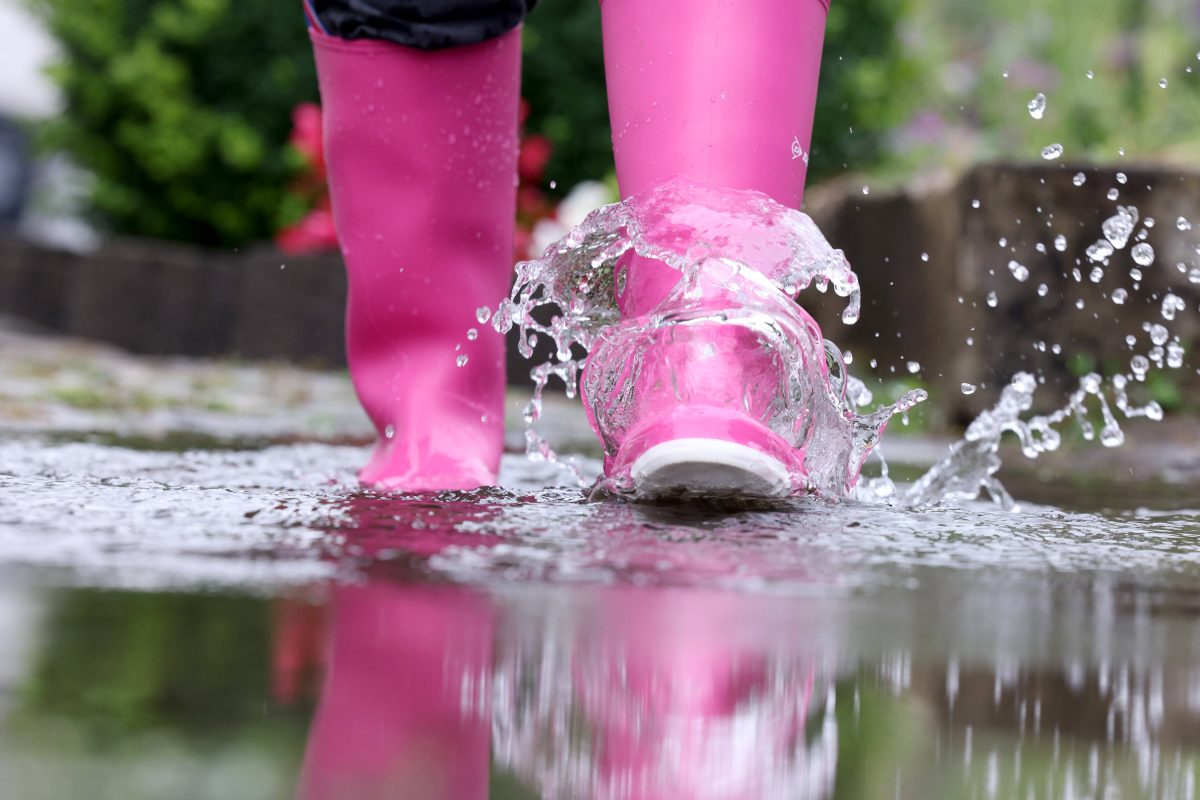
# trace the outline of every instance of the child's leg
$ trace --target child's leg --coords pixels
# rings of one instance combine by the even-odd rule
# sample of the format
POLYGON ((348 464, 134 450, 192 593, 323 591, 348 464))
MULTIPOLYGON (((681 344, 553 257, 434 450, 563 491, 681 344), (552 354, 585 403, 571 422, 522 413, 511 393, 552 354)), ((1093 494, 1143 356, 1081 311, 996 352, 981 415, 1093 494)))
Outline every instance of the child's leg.
MULTIPOLYGON (((800 208, 806 174, 828 0, 601 0, 605 65, 618 181, 623 198, 680 175, 707 186, 757 190, 792 208, 800 208)), ((677 282, 678 273, 652 261, 634 265, 627 282, 626 311, 643 314, 677 282)))
MULTIPOLYGON (((799 207, 803 193, 827 6, 820 0, 601 0, 606 71, 618 180, 624 197, 680 176, 707 187, 757 190, 788 206, 799 207)), ((730 309, 740 309, 744 301, 723 288, 727 267, 716 261, 701 274, 713 299, 711 320, 663 330, 638 346, 635 362, 616 347, 607 362, 594 355, 584 376, 590 419, 606 445, 606 471, 610 477, 629 478, 639 496, 691 491, 716 494, 786 494, 805 482, 802 450, 766 424, 782 394, 791 393, 790 374, 799 365, 779 362, 778 354, 764 348, 753 328, 720 323, 730 309), (628 407, 615 416, 592 404, 618 374, 634 374, 638 376, 620 394, 628 407)), ((618 304, 625 317, 638 317, 654 309, 681 280, 681 273, 656 260, 630 254, 617 266, 618 304)), ((764 299, 778 320, 788 317, 823 366, 819 332, 811 319, 780 292, 764 299)))
MULTIPOLYGON (((487 331, 470 338, 479 306, 492 306, 509 287, 514 223, 520 54, 519 13, 499 35, 476 43, 442 47, 495 31, 482 23, 457 29, 426 14, 424 24, 401 24, 383 12, 349 19, 345 8, 369 8, 371 2, 333 3, 316 1, 308 8, 320 82, 332 206, 349 283, 346 329, 347 355, 355 388, 381 439, 360 478, 381 488, 415 491, 473 487, 494 482, 503 440, 504 342, 487 331), (348 35, 383 36, 441 49, 420 49, 374 38, 342 38, 322 32, 324 28, 348 35)), ((513 2, 479 2, 481 6, 512 6, 513 2)), ((434 11, 446 2, 427 2, 434 11)))

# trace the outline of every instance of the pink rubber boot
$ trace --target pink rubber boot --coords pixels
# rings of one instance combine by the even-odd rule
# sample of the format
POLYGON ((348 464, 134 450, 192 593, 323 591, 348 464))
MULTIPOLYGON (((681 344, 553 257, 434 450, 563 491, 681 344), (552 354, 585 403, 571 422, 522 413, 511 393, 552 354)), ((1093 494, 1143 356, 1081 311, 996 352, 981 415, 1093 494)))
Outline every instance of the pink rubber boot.
POLYGON ((426 52, 372 39, 348 41, 312 31, 324 116, 325 145, 333 212, 349 281, 346 332, 348 362, 357 395, 381 437, 368 464, 359 475, 363 482, 381 489, 412 491, 472 488, 494 482, 503 443, 504 341, 495 335, 472 335, 478 307, 493 306, 509 287, 515 208, 520 29, 480 44, 426 52))
MULTIPOLYGON (((756 190, 793 209, 801 206, 828 0, 601 0, 606 73, 618 179, 624 198, 680 176, 706 187, 756 190)), ((780 384, 780 370, 790 368, 760 351, 752 331, 732 325, 677 327, 646 348, 636 393, 637 418, 615 446, 608 436, 607 475, 628 475, 638 496, 652 497, 682 493, 783 496, 804 487, 803 451, 761 422, 773 398, 755 395, 756 387, 780 384)), ((618 304, 626 320, 651 313, 680 282, 682 273, 660 262, 631 254, 618 268, 618 304)), ((711 308, 736 306, 742 277, 718 274, 729 266, 715 258, 696 275, 695 294, 703 294, 711 308)), ((806 337, 820 332, 809 316, 797 307, 786 310, 806 337)), ((603 440, 607 437, 593 414, 593 423, 603 440)))

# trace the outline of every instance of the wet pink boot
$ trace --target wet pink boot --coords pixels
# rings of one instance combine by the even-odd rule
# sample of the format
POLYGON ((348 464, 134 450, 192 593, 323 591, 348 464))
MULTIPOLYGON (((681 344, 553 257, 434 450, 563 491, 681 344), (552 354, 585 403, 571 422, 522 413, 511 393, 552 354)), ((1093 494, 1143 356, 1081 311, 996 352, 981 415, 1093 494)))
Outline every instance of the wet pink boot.
MULTIPOLYGON (((671 179, 683 178, 707 188, 756 190, 793 209, 800 206, 805 180, 827 6, 824 0, 601 0, 606 73, 618 179, 623 197, 645 192, 671 179)), ((782 371, 796 367, 763 350, 751 326, 707 324, 702 321, 653 333, 640 359, 632 420, 615 438, 593 407, 588 412, 607 449, 606 475, 620 477, 637 495, 650 498, 678 494, 783 496, 806 488, 803 454, 783 432, 762 424, 777 400, 782 371)), ((754 268, 713 258, 690 276, 690 310, 739 308, 748 294, 757 296, 760 309, 792 317, 798 339, 822 342, 816 324, 782 292, 746 274, 754 268)), ((631 253, 617 269, 618 303, 625 321, 652 314, 681 281, 680 270, 631 253)), ((595 373, 602 367, 590 361, 586 371, 595 373)), ((805 358, 816 360, 812 346, 805 358)))
POLYGON ((474 334, 477 308, 493 305, 509 288, 515 208, 520 29, 480 44, 427 51, 374 40, 349 41, 312 31, 323 107, 325 144, 333 211, 349 283, 346 329, 347 359, 356 391, 380 438, 360 480, 377 488, 406 491, 472 488, 494 482, 503 443, 504 343, 500 336, 474 334))

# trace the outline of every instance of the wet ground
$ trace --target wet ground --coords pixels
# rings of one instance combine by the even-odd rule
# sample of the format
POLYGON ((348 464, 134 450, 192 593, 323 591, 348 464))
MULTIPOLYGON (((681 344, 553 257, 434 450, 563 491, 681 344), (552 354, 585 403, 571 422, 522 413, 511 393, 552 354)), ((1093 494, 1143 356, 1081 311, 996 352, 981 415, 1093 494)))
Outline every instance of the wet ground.
MULTIPOLYGON (((8 333, 0 345, 0 797, 29 798, 403 798, 1193 797, 1200 764, 1200 510, 1193 425, 1118 451, 1011 472, 1008 485, 1023 503, 1018 515, 982 503, 920 512, 810 498, 764 509, 658 508, 590 501, 555 468, 507 456, 499 489, 434 497, 386 497, 360 492, 352 482, 366 432, 342 378, 293 370, 137 360, 109 351, 8 333)), ((545 416, 550 435, 587 460, 586 435, 568 406, 554 406, 545 416)), ((940 456, 944 442, 900 438, 887 445, 902 474, 940 456)))

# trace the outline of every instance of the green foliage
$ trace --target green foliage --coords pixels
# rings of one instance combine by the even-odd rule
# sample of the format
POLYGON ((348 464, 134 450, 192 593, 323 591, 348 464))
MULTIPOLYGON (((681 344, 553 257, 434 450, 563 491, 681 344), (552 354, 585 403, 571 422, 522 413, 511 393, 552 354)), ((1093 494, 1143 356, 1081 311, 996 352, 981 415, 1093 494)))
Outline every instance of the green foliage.
POLYGON ((818 180, 848 171, 867 171, 881 167, 888 156, 889 133, 908 118, 922 93, 925 80, 922 62, 905 47, 899 35, 901 24, 909 14, 912 0, 833 0, 828 14, 811 150, 810 179, 818 180))
POLYGON ((44 128, 44 144, 67 153, 95 176, 92 204, 102 222, 117 232, 217 245, 232 245, 270 236, 281 224, 287 186, 297 164, 286 143, 290 130, 290 111, 298 102, 317 99, 312 59, 299 6, 289 0, 26 0, 62 45, 63 57, 51 74, 65 94, 67 113, 44 128))
POLYGON ((613 164, 602 51, 599 4, 596 0, 544 0, 527 19, 523 33, 523 56, 522 95, 529 102, 530 114, 526 122, 526 132, 545 135, 554 143, 554 151, 545 173, 545 181, 555 180, 560 196, 581 181, 601 179, 613 170, 613 164))
POLYGON ((1041 0, 923 0, 912 3, 912 12, 901 26, 901 37, 927 77, 913 111, 926 117, 925 142, 903 141, 892 157, 909 159, 915 165, 965 163, 983 158, 1037 159, 1044 145, 1062 143, 1066 159, 1115 160, 1122 150, 1132 158, 1150 156, 1192 163, 1200 153, 1196 122, 1200 117, 1200 64, 1195 60, 1200 23, 1192 0, 1041 0), (1027 111, 1027 103, 1039 91, 1048 98, 1044 118, 1036 121, 1027 111))

